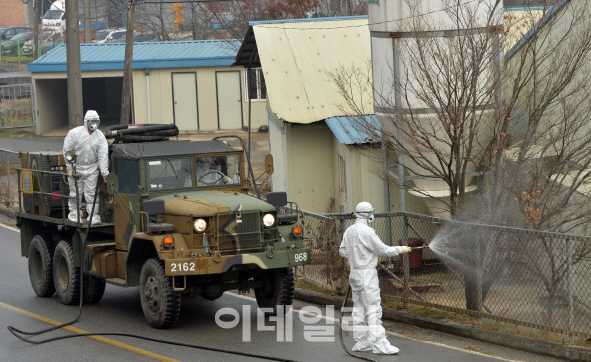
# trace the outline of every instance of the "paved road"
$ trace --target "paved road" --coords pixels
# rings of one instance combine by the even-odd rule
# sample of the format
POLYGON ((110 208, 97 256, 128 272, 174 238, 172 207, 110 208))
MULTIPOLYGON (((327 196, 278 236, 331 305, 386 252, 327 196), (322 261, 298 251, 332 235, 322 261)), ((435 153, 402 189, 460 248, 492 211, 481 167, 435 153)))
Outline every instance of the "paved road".
POLYGON ((31 138, 19 137, 0 137, 0 149, 1 149, 19 152, 29 152, 52 151, 59 152, 63 147, 63 137, 59 138, 33 137, 31 138))
MULTIPOLYGON (((85 306, 81 320, 74 325, 79 331, 137 333, 144 336, 291 359, 298 361, 359 361, 345 354, 338 341, 338 333, 335 339, 328 342, 309 342, 305 340, 304 333, 305 324, 295 315, 293 321, 293 342, 277 342, 276 331, 257 331, 256 304, 252 297, 228 293, 212 303, 203 299, 183 299, 181 317, 177 326, 170 330, 156 330, 148 327, 142 314, 137 288, 124 289, 108 285, 105 295, 99 304, 85 306), (245 306, 250 307, 251 323, 240 323, 235 328, 225 329, 216 325, 215 318, 216 312, 225 307, 241 310, 245 306), (242 342, 242 327, 250 324, 251 342, 242 342)), ((77 307, 63 306, 55 296, 51 298, 40 298, 35 296, 30 286, 26 259, 20 256, 20 237, 19 232, 0 225, 0 238, 3 250, 0 254, 0 272, 3 276, 0 281, 0 361, 65 361, 69 360, 114 361, 124 361, 128 362, 157 360, 164 361, 262 361, 262 359, 243 357, 216 352, 192 349, 123 337, 111 337, 103 342, 84 337, 54 342, 42 345, 29 345, 13 337, 5 327, 9 325, 29 331, 47 328, 53 320, 62 323, 72 319, 77 314, 77 307)), ((370 353, 363 354, 379 361, 466 361, 489 362, 503 360, 536 361, 553 360, 504 348, 397 324, 386 322, 386 328, 397 331, 389 336, 390 341, 402 350, 397 356, 376 356, 370 353)), ((338 323, 330 326, 331 319, 322 319, 318 326, 328 326, 331 334, 337 330, 338 323)), ((75 334, 71 331, 60 330, 52 332, 52 336, 75 334)), ((345 343, 350 347, 353 343, 350 332, 346 332, 345 343)), ((12 220, 2 217, 0 223, 11 224, 12 220)), ((232 317, 226 315, 219 318, 224 321, 232 321, 232 317)), ((294 305, 297 310, 305 304, 296 301, 294 305)), ((274 326, 276 322, 264 321, 265 325, 274 326)))

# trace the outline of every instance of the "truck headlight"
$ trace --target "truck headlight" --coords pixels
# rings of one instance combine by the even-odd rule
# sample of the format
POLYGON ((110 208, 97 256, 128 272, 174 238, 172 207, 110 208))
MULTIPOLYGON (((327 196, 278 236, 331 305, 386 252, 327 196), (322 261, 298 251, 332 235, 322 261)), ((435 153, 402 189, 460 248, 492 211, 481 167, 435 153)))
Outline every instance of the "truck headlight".
POLYGON ((273 215, 271 214, 265 214, 263 217, 263 223, 266 227, 270 227, 275 224, 275 219, 273 215))
POLYGON ((203 219, 196 219, 194 222, 194 227, 195 231, 200 232, 202 232, 206 230, 207 224, 205 220, 203 219))

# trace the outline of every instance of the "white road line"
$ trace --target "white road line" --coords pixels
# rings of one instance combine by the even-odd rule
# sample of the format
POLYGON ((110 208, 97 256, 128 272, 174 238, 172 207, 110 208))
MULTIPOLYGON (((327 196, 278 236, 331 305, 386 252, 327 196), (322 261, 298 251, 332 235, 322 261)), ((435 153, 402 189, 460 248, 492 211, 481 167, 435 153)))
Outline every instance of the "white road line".
MULTIPOLYGON (((459 351, 471 354, 490 358, 503 361, 514 362, 523 362, 520 360, 518 360, 491 355, 474 351, 467 350, 463 348, 451 346, 436 342, 414 338, 410 336, 390 331, 386 331, 387 334, 405 339, 428 344, 436 346, 459 351)), ((241 298, 256 302, 255 298, 249 296, 237 294, 230 292, 223 293, 229 295, 239 298, 241 298)), ((337 323, 341 321, 337 318, 327 317, 323 315, 321 317, 326 320, 330 320, 337 323)), ((317 316, 317 314, 299 310, 299 313, 304 313, 313 316, 317 316)))
POLYGON ((0 223, 0 226, 4 227, 13 231, 19 232, 20 234, 20 229, 14 228, 10 226, 5 225, 0 223))

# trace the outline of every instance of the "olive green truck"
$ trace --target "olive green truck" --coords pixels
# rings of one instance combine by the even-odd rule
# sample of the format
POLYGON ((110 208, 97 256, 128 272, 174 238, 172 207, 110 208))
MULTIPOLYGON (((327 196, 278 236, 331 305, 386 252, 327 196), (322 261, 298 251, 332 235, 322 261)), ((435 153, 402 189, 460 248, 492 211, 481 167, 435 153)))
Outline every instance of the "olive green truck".
POLYGON ((223 138, 209 141, 172 141, 111 144, 109 148, 109 175, 105 183, 101 181, 98 193, 100 203, 97 211, 103 223, 89 227, 85 217, 75 221, 68 220, 69 189, 66 163, 76 160, 53 152, 22 153, 19 174, 19 208, 17 224, 21 231, 21 255, 27 257, 31 285, 39 297, 57 296, 63 304, 77 304, 82 296, 84 303, 96 303, 102 298, 106 283, 122 287, 138 287, 143 312, 148 323, 154 328, 170 328, 178 321, 182 297, 202 297, 208 300, 215 300, 228 290, 248 291, 253 288, 259 308, 273 308, 268 314, 277 314, 278 305, 292 305, 294 293, 293 267, 311 263, 310 249, 304 246, 304 234, 296 213, 279 212, 288 202, 284 192, 270 192, 266 201, 248 195, 253 176, 242 139, 240 148, 234 148, 223 138))

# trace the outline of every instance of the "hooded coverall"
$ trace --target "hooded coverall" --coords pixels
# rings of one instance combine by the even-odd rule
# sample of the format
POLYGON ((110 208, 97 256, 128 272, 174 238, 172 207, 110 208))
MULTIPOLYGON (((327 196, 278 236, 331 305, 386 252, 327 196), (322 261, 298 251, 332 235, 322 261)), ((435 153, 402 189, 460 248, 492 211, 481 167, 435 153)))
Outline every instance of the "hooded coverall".
MULTIPOLYGON (((97 129, 90 134, 87 126, 88 120, 85 116, 84 125, 70 130, 64 141, 63 152, 65 157, 67 151, 72 150, 76 153, 75 169, 78 176, 82 176, 78 180, 78 188, 80 195, 84 195, 87 205, 87 210, 90 217, 91 205, 97 201, 94 198, 94 193, 99 173, 105 178, 108 174, 108 143, 102 131, 97 129)), ((79 207, 76 203, 76 185, 73 177, 68 177, 70 198, 68 204, 70 212, 68 218, 73 221, 78 221, 79 207)), ((87 220, 93 224, 100 223, 101 221, 98 210, 98 203, 96 203, 92 220, 87 220)), ((67 163, 68 171, 72 166, 67 163)))
POLYGON ((382 313, 380 292, 378 276, 376 269, 379 255, 392 257, 402 253, 402 248, 398 246, 391 247, 384 244, 379 238, 373 229, 369 226, 366 218, 361 218, 358 213, 356 222, 345 231, 339 251, 342 256, 348 259, 351 269, 349 280, 351 287, 354 306, 352 315, 353 319, 353 335, 356 343, 352 351, 372 351, 379 354, 394 354, 400 351, 389 343, 381 321, 382 313))

